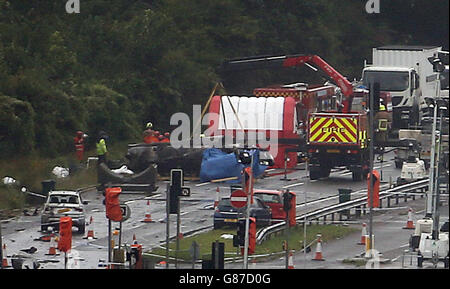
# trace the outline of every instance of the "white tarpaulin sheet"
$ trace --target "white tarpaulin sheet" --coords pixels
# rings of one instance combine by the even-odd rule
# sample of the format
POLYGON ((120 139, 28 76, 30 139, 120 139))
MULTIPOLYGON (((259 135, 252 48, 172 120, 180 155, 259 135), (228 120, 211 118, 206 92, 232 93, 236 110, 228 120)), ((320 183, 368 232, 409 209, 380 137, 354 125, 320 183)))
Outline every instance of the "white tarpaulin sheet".
POLYGON ((242 129, 259 130, 283 130, 284 97, 250 97, 228 96, 222 96, 219 113, 219 129, 236 130, 242 129))

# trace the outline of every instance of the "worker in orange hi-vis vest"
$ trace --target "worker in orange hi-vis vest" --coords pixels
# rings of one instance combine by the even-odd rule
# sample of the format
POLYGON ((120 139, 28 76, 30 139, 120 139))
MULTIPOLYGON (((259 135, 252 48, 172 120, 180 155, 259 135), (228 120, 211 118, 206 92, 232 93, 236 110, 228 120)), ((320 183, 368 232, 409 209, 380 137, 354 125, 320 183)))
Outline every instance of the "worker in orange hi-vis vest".
POLYGON ((160 142, 166 143, 170 143, 170 133, 166 132, 165 134, 164 132, 164 135, 161 141, 160 142))
POLYGON ((74 141, 76 157, 79 162, 82 162, 84 158, 84 141, 87 136, 86 134, 85 134, 81 131, 77 131, 76 134, 75 138, 74 136, 74 141))
POLYGON ((152 143, 159 142, 159 139, 157 133, 159 134, 160 133, 153 130, 152 129, 153 126, 151 122, 148 122, 146 126, 146 130, 144 132, 144 143, 152 143))

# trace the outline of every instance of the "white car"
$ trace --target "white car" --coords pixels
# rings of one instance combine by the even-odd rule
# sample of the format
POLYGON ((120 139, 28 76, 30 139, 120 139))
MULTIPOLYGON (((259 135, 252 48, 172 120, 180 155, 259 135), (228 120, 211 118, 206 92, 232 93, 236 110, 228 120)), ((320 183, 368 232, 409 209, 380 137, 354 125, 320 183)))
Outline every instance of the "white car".
POLYGON ((81 197, 79 193, 75 191, 50 191, 46 200, 41 218, 41 231, 47 231, 48 227, 59 228, 60 217, 68 216, 72 218, 73 227, 74 226, 78 228, 78 232, 82 234, 85 232, 85 218, 84 207, 87 203, 87 201, 82 201, 81 197))

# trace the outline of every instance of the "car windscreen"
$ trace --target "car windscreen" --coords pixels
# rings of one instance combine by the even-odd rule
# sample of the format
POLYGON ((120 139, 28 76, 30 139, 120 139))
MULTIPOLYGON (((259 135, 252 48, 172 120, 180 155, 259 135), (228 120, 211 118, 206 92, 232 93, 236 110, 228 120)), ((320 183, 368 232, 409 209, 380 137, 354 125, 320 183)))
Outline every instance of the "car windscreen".
POLYGON ((281 200, 280 196, 276 194, 264 193, 255 193, 255 195, 259 198, 265 203, 270 203, 281 204, 281 200))
POLYGON ((363 77, 363 85, 369 88, 371 83, 376 83, 376 82, 380 83, 380 91, 402 91, 406 90, 409 86, 409 72, 389 71, 365 71, 363 77))
POLYGON ((228 210, 232 208, 231 202, 230 199, 224 199, 220 200, 220 201, 218 205, 218 209, 222 211, 223 210, 228 210))
POLYGON ((78 204, 79 202, 78 196, 74 195, 59 195, 55 194, 50 196, 49 201, 50 204, 58 204, 62 203, 73 204, 78 204))

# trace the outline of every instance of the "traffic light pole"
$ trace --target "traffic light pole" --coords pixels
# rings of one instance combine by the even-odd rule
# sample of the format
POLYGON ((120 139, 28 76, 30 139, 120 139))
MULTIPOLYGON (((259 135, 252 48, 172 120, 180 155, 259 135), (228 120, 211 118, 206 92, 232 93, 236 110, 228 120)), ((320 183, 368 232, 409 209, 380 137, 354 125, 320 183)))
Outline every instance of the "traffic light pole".
MULTIPOLYGON (((372 170, 373 172, 374 160, 374 113, 375 91, 375 87, 376 83, 370 83, 369 99, 370 97, 369 104, 369 136, 370 140, 369 149, 369 191, 370 195, 369 210, 369 250, 374 249, 372 248, 373 242, 373 210, 374 192, 373 175, 372 170)), ((379 86, 377 92, 377 94, 379 90, 379 86)))
POLYGON ((288 269, 289 265, 289 240, 290 232, 289 219, 289 215, 287 211, 286 214, 286 218, 285 223, 286 221, 286 231, 287 233, 285 245, 285 268, 288 269))
POLYGON ((0 222, 0 269, 4 269, 3 266, 3 251, 2 236, 1 221, 0 222))
POLYGON ((170 223, 169 225, 170 217, 170 211, 169 207, 170 203, 170 183, 167 184, 166 195, 166 269, 169 269, 169 233, 170 223))
MULTIPOLYGON (((247 192, 247 205, 246 214, 245 233, 244 254, 244 269, 248 269, 248 258, 249 238, 249 220, 250 214, 251 196, 253 172, 249 174, 249 184, 247 192)), ((245 173, 244 171, 243 178, 243 188, 245 188, 245 173)), ((249 167, 253 168, 253 155, 251 155, 251 166, 249 167)))
POLYGON ((177 225, 176 242, 176 253, 175 266, 177 270, 178 268, 178 260, 179 244, 180 226, 180 199, 178 196, 177 200, 178 204, 177 217, 177 225))
POLYGON ((112 250, 111 245, 112 240, 111 231, 111 221, 112 220, 108 219, 108 265, 110 264, 112 260, 111 256, 112 254, 111 255, 112 250))

